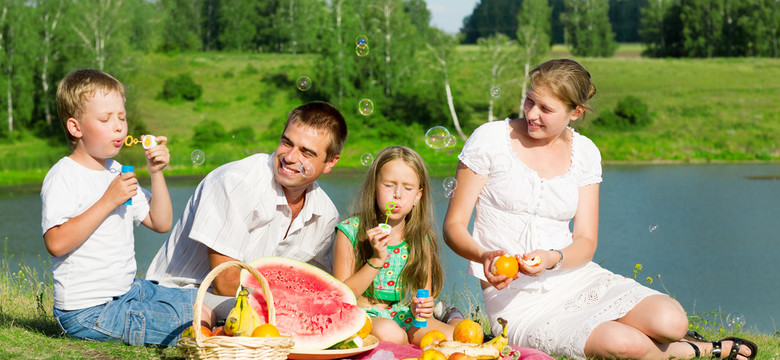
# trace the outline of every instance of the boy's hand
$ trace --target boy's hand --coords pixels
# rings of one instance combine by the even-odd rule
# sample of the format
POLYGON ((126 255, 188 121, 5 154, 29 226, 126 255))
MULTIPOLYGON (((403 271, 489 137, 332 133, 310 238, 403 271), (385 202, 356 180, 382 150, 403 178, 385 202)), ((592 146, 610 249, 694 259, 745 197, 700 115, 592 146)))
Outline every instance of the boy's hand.
POLYGON ((112 208, 118 207, 124 203, 129 199, 136 195, 138 187, 138 182, 134 172, 130 172, 126 173, 122 173, 115 177, 109 185, 103 197, 112 204, 112 208))
POLYGON ((156 136, 155 138, 157 145, 145 150, 145 155, 147 159, 147 163, 150 174, 160 172, 169 164, 170 158, 169 150, 166 145, 167 141, 167 137, 163 136, 156 136))

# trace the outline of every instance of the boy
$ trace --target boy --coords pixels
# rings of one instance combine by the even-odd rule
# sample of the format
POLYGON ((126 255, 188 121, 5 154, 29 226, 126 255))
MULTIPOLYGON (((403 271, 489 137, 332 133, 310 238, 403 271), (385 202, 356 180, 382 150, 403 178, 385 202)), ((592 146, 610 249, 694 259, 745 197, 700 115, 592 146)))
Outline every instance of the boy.
MULTIPOLYGON (((161 233, 169 231, 172 223, 172 207, 162 170, 168 165, 170 158, 164 135, 156 137, 157 145, 145 151, 151 182, 151 192, 139 187, 134 172, 121 173, 121 165, 112 158, 118 154, 127 135, 124 87, 119 81, 102 71, 84 69, 71 72, 58 84, 57 95, 58 110, 72 153, 55 164, 46 175, 41 191, 43 236, 47 250, 52 256, 52 270, 54 286, 54 315, 64 332, 73 337, 100 341, 119 340, 138 347, 147 344, 174 345, 184 329, 191 325, 196 289, 175 289, 163 287, 149 281, 135 278, 135 269, 133 225, 142 224, 152 230, 161 233)), ((203 318, 211 320, 211 310, 205 307, 203 318)))

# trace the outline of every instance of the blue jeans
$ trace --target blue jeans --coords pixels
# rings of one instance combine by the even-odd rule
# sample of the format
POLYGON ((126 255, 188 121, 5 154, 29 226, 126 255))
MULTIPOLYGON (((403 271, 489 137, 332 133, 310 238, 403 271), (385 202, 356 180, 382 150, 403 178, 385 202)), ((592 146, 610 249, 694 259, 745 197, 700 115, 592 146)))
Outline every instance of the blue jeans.
POLYGON ((183 330, 193 324, 193 305, 196 297, 197 289, 168 288, 143 279, 135 279, 130 289, 127 293, 104 304, 83 309, 68 311, 54 309, 54 315, 62 329, 70 336, 77 338, 102 341, 120 340, 129 345, 140 346, 147 344, 156 344, 168 346, 175 346, 183 330))

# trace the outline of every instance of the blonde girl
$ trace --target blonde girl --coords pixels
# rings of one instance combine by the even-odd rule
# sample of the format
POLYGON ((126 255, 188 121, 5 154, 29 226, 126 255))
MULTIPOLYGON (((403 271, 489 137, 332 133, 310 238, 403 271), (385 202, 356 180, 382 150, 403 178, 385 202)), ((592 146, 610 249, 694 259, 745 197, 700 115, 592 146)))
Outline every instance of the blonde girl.
POLYGON ((359 299, 358 304, 366 309, 373 322, 372 333, 380 339, 403 345, 411 343, 418 346, 423 335, 432 328, 440 330, 451 339, 454 327, 432 318, 434 299, 441 293, 443 273, 439 261, 437 240, 432 229, 433 220, 428 173, 423 159, 412 149, 401 146, 392 146, 382 150, 370 168, 355 205, 356 211, 354 215, 337 225, 334 255, 334 276, 347 284, 359 299), (427 326, 422 328, 411 326, 415 316, 427 319, 427 326), (414 296, 417 289, 429 289, 430 297, 418 299, 414 296), (392 227, 388 235, 377 226, 381 223, 386 223, 392 227))

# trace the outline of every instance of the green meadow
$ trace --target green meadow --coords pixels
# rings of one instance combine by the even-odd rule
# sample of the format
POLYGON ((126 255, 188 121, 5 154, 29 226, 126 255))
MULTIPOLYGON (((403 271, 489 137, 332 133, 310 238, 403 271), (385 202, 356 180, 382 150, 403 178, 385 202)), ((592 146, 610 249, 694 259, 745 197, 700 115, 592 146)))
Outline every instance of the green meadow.
MULTIPOLYGON (((630 44, 622 46, 613 58, 577 58, 591 73, 598 92, 591 104, 594 111, 572 126, 591 138, 601 150, 604 163, 662 163, 767 162, 780 160, 777 134, 780 127, 780 59, 752 58, 678 59, 653 59, 640 57, 641 45, 630 44), (620 99, 629 95, 639 97, 649 108, 654 123, 646 127, 621 131, 598 128, 593 122, 600 112, 612 110, 620 99)), ((294 85, 295 78, 312 72, 317 58, 313 55, 222 53, 187 53, 175 55, 152 54, 138 55, 133 75, 123 81, 127 86, 129 121, 138 123, 146 133, 168 136, 172 156, 168 176, 204 174, 219 165, 259 151, 272 152, 275 146, 288 111, 306 101, 294 85), (203 89, 203 97, 193 102, 182 101, 171 103, 159 99, 164 79, 187 72, 203 89), (203 121, 217 121, 234 136, 228 141, 211 144, 193 139, 194 128, 203 121), (190 154, 201 149, 207 157, 203 165, 193 164, 190 154), (251 129, 252 137, 241 136, 242 130, 251 129)), ((39 184, 49 167, 68 152, 63 136, 43 140, 26 133, 19 141, 0 144, 0 185, 39 184)), ((455 101, 471 109, 459 116, 465 135, 487 120, 489 95, 486 76, 490 63, 477 46, 460 46, 458 59, 451 64, 450 79, 455 101)), ((337 170, 344 171, 360 166, 360 154, 375 153, 385 146, 397 144, 397 140, 380 138, 356 125, 378 121, 375 116, 360 116, 356 110, 358 99, 354 99, 355 108, 341 108, 352 127, 337 170)), ((462 141, 453 149, 424 152, 424 127, 409 126, 420 135, 409 145, 421 152, 434 171, 451 171, 462 141)), ((515 77, 499 79, 503 95, 494 99, 496 119, 516 115, 520 104, 520 80, 515 77)), ((137 145, 123 150, 117 160, 143 168, 142 148, 137 145)), ((555 46, 546 58, 571 56, 563 47, 555 46)), ((455 132, 451 118, 442 118, 440 124, 455 132)), ((431 91, 444 91, 431 84, 431 91)))

